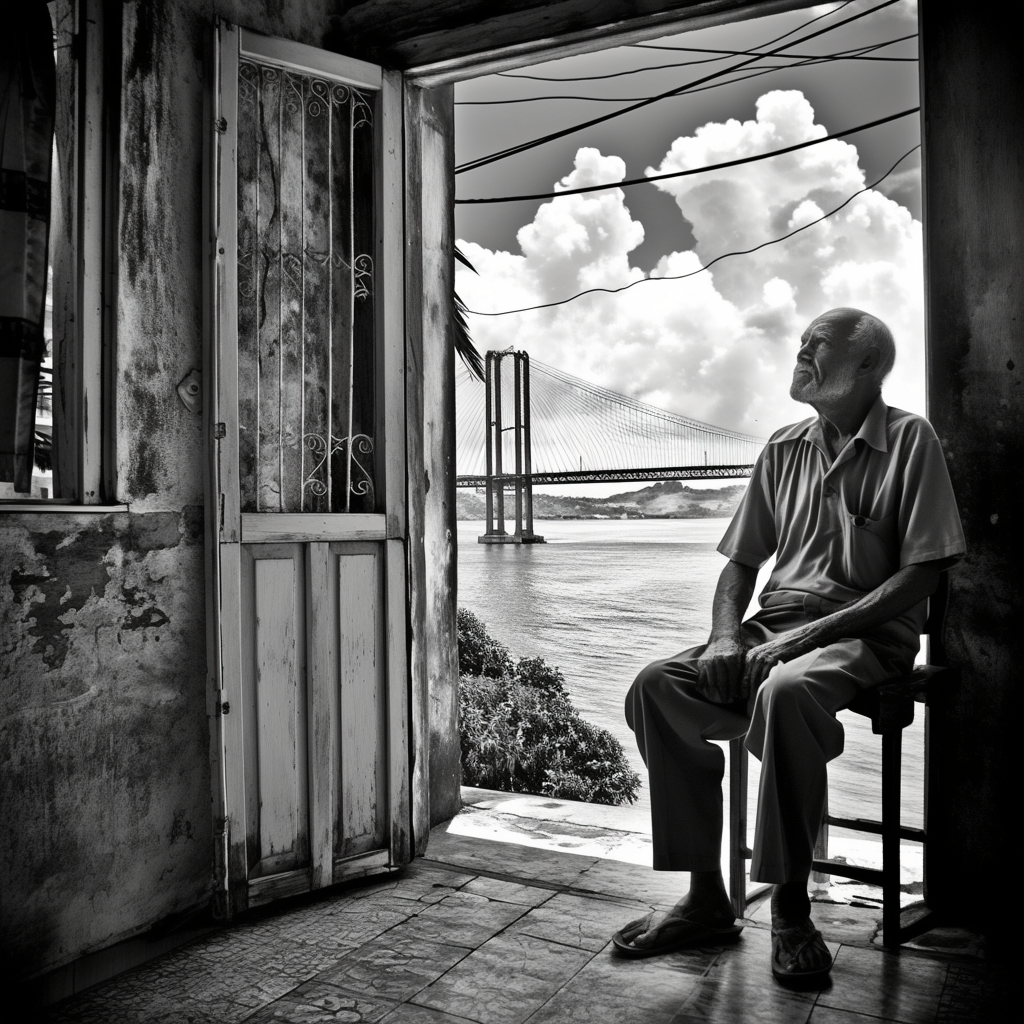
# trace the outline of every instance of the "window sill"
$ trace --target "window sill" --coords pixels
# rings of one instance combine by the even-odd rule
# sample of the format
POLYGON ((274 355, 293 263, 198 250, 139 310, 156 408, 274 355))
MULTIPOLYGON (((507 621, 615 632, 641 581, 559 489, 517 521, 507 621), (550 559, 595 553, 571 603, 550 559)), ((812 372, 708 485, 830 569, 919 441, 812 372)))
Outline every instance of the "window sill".
POLYGON ((62 503, 48 499, 32 500, 0 499, 0 513, 15 513, 22 514, 26 513, 93 514, 106 514, 122 512, 129 512, 128 504, 92 505, 62 503))

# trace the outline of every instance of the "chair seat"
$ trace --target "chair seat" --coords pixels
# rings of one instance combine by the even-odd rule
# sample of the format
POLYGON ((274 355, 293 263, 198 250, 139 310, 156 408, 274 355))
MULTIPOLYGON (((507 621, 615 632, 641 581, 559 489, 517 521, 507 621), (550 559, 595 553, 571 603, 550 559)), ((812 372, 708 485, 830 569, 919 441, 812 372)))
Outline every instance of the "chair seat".
POLYGON ((914 721, 914 702, 924 702, 933 688, 948 681, 954 670, 943 666, 919 665, 903 678, 868 689, 860 691, 847 708, 851 711, 871 719, 873 734, 880 735, 892 730, 902 730, 914 721))

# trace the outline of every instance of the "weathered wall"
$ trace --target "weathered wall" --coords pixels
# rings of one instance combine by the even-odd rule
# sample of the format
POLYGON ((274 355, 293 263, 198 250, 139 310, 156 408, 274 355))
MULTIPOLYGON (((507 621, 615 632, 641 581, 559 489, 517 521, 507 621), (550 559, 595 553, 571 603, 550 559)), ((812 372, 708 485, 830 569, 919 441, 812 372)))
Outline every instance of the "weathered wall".
POLYGON ((0 522, 0 877, 0 954, 16 977, 47 970, 207 901, 213 864, 204 590, 202 416, 184 408, 175 386, 192 368, 203 368, 203 185, 204 101, 215 13, 268 33, 320 46, 333 23, 331 0, 207 2, 203 0, 131 0, 123 4, 120 175, 117 223, 115 452, 116 492, 107 498, 128 505, 130 512, 111 514, 4 514, 0 522))
POLYGON ((106 944, 205 899, 211 854, 202 596, 204 586, 201 507, 193 505, 175 513, 5 516, 0 525, 0 634, 3 638, 0 690, 0 822, 0 951, 17 977, 106 944))
POLYGON ((930 417, 942 439, 968 539, 969 555, 953 573, 947 639, 951 660, 962 667, 964 681, 933 719, 933 759, 937 769, 930 822, 929 898, 962 917, 987 918, 992 925, 1005 916, 999 900, 978 900, 971 879, 1002 877, 1018 803, 1017 693, 1024 656, 1024 603, 1021 583, 1024 489, 1019 468, 1024 457, 1024 367, 1021 268, 1024 263, 1024 91, 1016 42, 998 21, 976 6, 924 3, 921 16, 925 160, 925 214, 929 353, 928 386, 930 417))

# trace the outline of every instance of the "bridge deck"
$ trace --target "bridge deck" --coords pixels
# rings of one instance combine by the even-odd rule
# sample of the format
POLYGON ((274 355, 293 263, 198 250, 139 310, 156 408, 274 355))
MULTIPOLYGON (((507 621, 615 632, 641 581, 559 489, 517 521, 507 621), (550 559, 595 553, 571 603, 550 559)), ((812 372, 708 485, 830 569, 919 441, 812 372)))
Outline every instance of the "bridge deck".
MULTIPOLYGON (((546 485, 606 482, 634 482, 709 479, 741 479, 750 477, 752 464, 745 465, 671 467, 646 469, 642 468, 553 472, 534 472, 531 476, 533 486, 546 485)), ((458 475, 455 483, 459 488, 482 488, 487 486, 487 475, 458 475)), ((515 483, 515 474, 503 474, 493 479, 503 481, 507 486, 515 483)))

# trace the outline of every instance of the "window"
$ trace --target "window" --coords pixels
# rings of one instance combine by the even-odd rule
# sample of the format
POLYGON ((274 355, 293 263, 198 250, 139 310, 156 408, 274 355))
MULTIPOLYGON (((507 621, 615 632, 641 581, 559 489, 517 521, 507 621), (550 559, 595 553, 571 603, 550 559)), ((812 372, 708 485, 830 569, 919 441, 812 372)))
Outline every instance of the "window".
MULTIPOLYGON (((35 247, 46 254, 46 286, 43 331, 31 352, 22 345, 18 379, 13 379, 5 363, 0 418, 13 391, 28 401, 11 436, 20 431, 17 451, 23 454, 20 472, 0 471, 0 503, 97 505, 111 497, 110 460, 102 457, 111 422, 104 403, 110 396, 110 309, 115 251, 110 224, 117 197, 118 84, 116 56, 120 34, 120 8, 97 0, 56 0, 48 4, 53 57, 51 113, 53 132, 48 189, 37 186, 34 191, 48 207, 48 222, 38 216, 35 223, 48 227, 48 243, 35 247), (30 433, 33 440, 31 457, 26 442, 30 433)), ((47 28, 28 18, 14 22, 37 36, 47 28)), ((5 304, 14 291, 9 280, 3 282, 5 304)), ((29 257, 30 244, 25 244, 25 266, 38 257, 29 257)))

